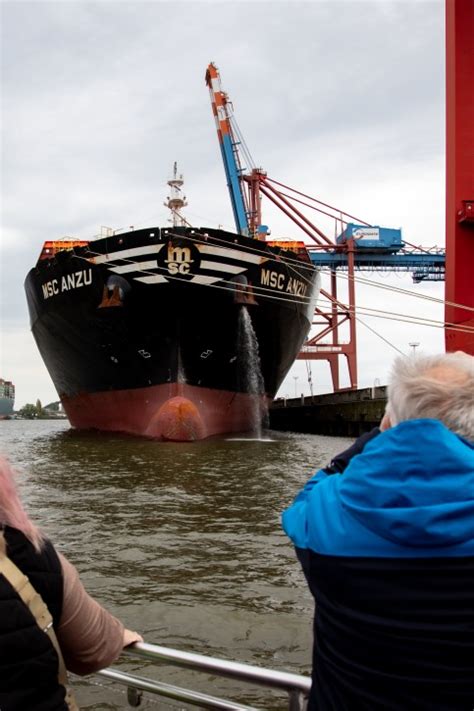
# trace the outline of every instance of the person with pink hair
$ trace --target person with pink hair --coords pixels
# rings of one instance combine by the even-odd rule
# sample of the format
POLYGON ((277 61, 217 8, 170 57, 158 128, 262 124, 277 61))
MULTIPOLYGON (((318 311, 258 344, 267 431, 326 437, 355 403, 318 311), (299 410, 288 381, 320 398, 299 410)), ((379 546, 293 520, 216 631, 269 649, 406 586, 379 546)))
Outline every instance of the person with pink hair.
POLYGON ((67 669, 81 675, 92 673, 111 664, 126 646, 144 640, 139 634, 128 629, 87 594, 74 567, 54 546, 29 517, 22 504, 15 485, 15 474, 8 461, 0 455, 0 710, 5 711, 62 711, 76 707, 67 694, 64 675, 58 678, 61 655, 67 669), (31 598, 40 596, 40 602, 35 601, 29 607, 25 598, 25 590, 31 590, 31 598), (44 627, 40 620, 51 620, 55 636, 47 623, 44 627), (42 604, 43 617, 34 612, 42 604))

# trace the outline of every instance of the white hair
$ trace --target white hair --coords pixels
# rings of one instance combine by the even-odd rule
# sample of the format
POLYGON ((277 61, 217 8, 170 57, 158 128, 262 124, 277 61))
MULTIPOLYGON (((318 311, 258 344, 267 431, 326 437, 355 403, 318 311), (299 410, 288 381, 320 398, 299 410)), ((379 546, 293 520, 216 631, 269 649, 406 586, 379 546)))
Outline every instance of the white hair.
POLYGON ((393 426, 403 421, 421 418, 430 418, 439 420, 452 431, 474 442, 474 357, 462 352, 456 352, 430 356, 407 356, 398 357, 393 364, 388 390, 388 398, 387 413, 393 426))

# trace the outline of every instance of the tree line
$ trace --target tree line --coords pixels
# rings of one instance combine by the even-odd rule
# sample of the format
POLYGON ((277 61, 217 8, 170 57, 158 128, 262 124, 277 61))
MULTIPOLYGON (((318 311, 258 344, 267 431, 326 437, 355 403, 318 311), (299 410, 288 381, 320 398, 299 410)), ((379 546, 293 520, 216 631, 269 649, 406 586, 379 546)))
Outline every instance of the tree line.
POLYGON ((37 399, 36 404, 28 403, 21 408, 18 412, 18 416, 24 419, 47 419, 51 417, 52 411, 58 412, 59 408, 57 403, 53 403, 47 406, 47 408, 43 408, 41 401, 37 399))

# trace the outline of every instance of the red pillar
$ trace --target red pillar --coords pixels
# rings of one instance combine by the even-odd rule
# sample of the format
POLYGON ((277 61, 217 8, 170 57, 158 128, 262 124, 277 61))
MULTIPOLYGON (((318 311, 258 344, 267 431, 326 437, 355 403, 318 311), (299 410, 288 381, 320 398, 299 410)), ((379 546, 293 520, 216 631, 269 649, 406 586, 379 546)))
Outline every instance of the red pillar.
POLYGON ((474 309, 474 73, 474 0, 446 0, 446 208, 446 276, 445 341, 447 351, 462 350, 474 355, 474 310, 460 308, 464 306, 474 309), (458 328, 472 329, 472 332, 450 329, 449 323, 458 328))

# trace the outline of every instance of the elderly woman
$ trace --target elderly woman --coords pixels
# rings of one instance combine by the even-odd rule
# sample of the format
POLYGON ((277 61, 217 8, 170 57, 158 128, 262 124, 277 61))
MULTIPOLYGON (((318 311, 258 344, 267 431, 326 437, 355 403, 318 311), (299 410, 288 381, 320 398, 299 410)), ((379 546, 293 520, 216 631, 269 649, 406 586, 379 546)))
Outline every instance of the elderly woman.
POLYGON ((61 653, 67 669, 78 674, 88 674, 107 666, 117 658, 125 646, 143 640, 140 635, 124 628, 123 624, 109 613, 87 594, 73 565, 60 554, 29 518, 22 505, 15 486, 13 469, 4 458, 0 457, 0 707, 1 711, 58 711, 75 707, 67 694, 65 674, 58 677, 61 653), (52 616, 52 629, 47 629, 52 616))

